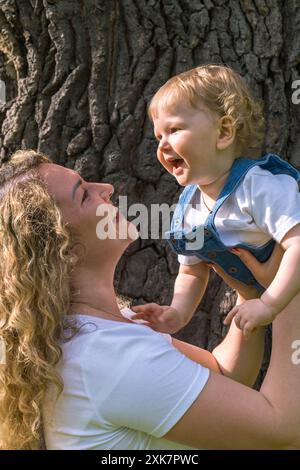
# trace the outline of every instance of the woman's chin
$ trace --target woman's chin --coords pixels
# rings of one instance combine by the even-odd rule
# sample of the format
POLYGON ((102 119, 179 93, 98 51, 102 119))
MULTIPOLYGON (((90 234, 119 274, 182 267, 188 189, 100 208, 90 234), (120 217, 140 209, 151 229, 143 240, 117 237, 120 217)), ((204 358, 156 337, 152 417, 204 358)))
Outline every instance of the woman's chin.
POLYGON ((139 237, 139 233, 135 225, 131 222, 129 222, 128 227, 128 233, 129 241, 131 242, 136 241, 139 237))

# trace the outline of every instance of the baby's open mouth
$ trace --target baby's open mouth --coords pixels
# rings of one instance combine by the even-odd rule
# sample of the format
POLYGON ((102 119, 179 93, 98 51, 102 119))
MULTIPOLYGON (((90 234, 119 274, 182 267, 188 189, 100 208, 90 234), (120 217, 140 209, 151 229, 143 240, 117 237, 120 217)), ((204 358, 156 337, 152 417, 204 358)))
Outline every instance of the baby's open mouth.
POLYGON ((178 168, 184 161, 182 158, 170 158, 169 160, 168 158, 168 163, 170 163, 174 168, 178 168))

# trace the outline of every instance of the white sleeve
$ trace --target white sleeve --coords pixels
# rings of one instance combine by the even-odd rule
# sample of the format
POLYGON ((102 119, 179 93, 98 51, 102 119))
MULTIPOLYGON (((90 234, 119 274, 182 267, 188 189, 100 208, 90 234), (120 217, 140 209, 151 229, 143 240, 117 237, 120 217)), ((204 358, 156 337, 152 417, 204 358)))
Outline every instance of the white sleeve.
POLYGON ((192 256, 178 255, 178 262, 183 265, 192 265, 197 264, 201 262, 202 262, 202 260, 196 256, 192 256))
POLYGON ((94 406, 110 425, 129 428, 146 433, 159 438, 166 434, 179 420, 197 398, 209 378, 209 370, 189 359, 172 346, 165 338, 145 326, 128 324, 122 326, 123 338, 109 346, 107 355, 103 349, 103 338, 97 343, 97 333, 87 353, 88 365, 85 369, 85 382, 94 406))
POLYGON ((280 243, 287 232, 300 222, 300 195, 297 181, 292 177, 284 174, 274 175, 270 172, 256 166, 245 178, 241 190, 238 191, 243 200, 248 202, 250 211, 255 223, 262 231, 270 236, 276 241, 280 243))

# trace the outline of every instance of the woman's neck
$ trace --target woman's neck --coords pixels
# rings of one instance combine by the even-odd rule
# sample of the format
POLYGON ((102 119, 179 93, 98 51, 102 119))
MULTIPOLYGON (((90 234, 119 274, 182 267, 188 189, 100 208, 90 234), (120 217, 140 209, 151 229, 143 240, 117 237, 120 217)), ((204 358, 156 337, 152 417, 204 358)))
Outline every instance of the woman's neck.
POLYGON ((99 268, 94 270, 81 267, 77 267, 72 274, 71 283, 71 297, 70 308, 68 314, 83 314, 96 316, 102 318, 118 321, 125 321, 119 309, 113 283, 114 269, 109 272, 106 268, 105 272, 99 268))

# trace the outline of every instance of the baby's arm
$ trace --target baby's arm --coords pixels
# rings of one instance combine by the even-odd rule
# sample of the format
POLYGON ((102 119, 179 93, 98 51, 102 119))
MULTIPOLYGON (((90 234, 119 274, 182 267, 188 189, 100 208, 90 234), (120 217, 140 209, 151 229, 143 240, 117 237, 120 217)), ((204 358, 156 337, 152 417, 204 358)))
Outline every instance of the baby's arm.
POLYGON ((272 282, 264 293, 260 299, 254 299, 237 306, 230 312, 226 318, 226 323, 229 323, 234 316, 238 327, 242 329, 246 335, 257 327, 271 323, 276 317, 290 302, 300 290, 300 224, 298 224, 286 234, 281 243, 284 253, 278 270, 272 282))
POLYGON ((140 319, 144 320, 147 325, 157 331, 168 333, 175 333, 189 322, 197 306, 201 300, 207 287, 209 275, 209 267, 204 263, 201 262, 191 266, 180 265, 179 272, 175 282, 173 298, 170 306, 161 306, 153 303, 149 304, 136 306, 131 309, 138 313, 132 317, 133 320, 140 319))
POLYGON ((193 314, 201 300, 205 292, 208 283, 209 275, 209 267, 204 263, 201 262, 196 264, 188 266, 184 265, 180 265, 179 272, 175 282, 173 298, 171 303, 171 307, 178 311, 180 315, 182 326, 186 325, 191 319, 193 314))
POLYGON ((275 316, 283 310, 290 302, 300 290, 300 224, 298 224, 286 234, 281 243, 282 247, 285 251, 280 265, 276 275, 273 281, 261 297, 261 301, 271 309, 273 310, 275 316))

